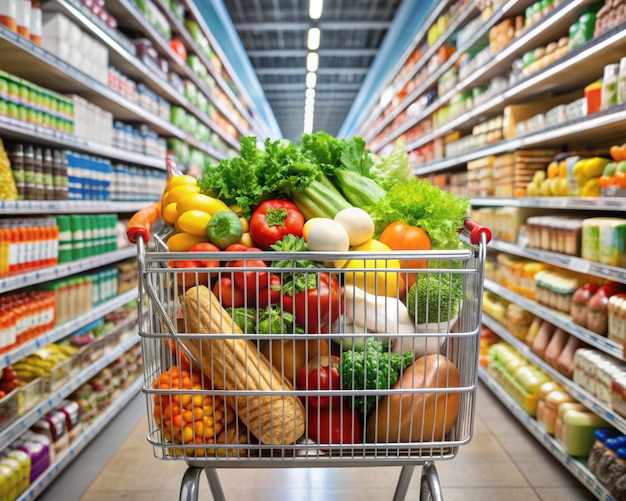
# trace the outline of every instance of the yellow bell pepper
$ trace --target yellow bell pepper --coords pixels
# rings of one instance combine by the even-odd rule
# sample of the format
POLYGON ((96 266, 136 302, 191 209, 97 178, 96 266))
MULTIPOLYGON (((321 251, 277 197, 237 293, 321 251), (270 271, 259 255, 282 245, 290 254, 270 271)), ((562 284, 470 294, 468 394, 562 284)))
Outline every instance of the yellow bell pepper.
MULTIPOLYGON (((352 260, 340 262, 339 265, 345 269, 355 268, 373 270, 364 272, 345 273, 345 281, 347 285, 355 285, 360 288, 371 294, 392 297, 399 297, 404 290, 404 280, 401 274, 401 268, 399 260, 395 259, 384 260, 380 259, 352 259, 352 260), (395 269, 399 271, 376 271, 379 270, 391 269, 395 269)), ((379 253, 392 251, 387 245, 375 239, 371 239, 365 243, 351 248, 352 251, 363 252, 374 252, 379 253)))

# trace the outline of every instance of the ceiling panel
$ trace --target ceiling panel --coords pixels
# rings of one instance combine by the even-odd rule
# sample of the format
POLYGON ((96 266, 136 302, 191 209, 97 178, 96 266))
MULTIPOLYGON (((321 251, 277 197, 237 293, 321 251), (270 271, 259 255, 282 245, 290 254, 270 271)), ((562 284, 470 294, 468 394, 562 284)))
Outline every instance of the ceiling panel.
POLYGON ((275 115, 284 137, 298 142, 303 132, 306 83, 307 32, 310 27, 317 26, 321 32, 317 78, 313 131, 323 130, 333 135, 337 134, 390 26, 401 0, 325 0, 321 17, 318 21, 310 20, 308 10, 309 2, 293 0, 224 0, 224 4, 234 24, 275 115))

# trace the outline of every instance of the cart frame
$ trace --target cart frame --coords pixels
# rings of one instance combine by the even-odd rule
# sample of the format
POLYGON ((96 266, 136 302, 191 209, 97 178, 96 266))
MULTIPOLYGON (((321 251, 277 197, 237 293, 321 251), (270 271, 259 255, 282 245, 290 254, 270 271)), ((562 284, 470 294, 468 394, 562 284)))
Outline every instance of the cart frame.
MULTIPOLYGON (((364 289, 372 273, 377 288, 379 277, 400 273, 393 260, 421 260, 430 263, 417 271, 421 275, 453 278, 457 274, 462 280, 463 297, 457 321, 440 322, 433 333, 425 332, 408 334, 387 328, 387 317, 384 331, 363 329, 359 332, 347 330, 345 301, 331 334, 320 332, 306 332, 306 339, 322 344, 331 335, 344 350, 343 343, 355 344, 375 335, 391 346, 394 342, 413 347, 417 359, 418 345, 424 353, 443 355, 457 366, 460 381, 457 385, 415 389, 401 386, 389 388, 298 390, 284 382, 288 375, 284 372, 281 390, 269 392, 276 398, 301 398, 309 410, 308 399, 328 395, 354 404, 357 398, 376 400, 376 413, 384 397, 434 398, 445 399, 442 417, 446 419, 448 397, 459 394, 458 415, 451 428, 441 437, 422 428, 420 439, 367 442, 365 428, 361 433, 362 443, 315 443, 305 438, 293 443, 252 443, 222 444, 223 456, 207 445, 177 441, 165 433, 164 420, 156 419, 156 405, 165 395, 182 397, 186 394, 212 399, 262 398, 257 388, 219 388, 217 382, 209 388, 173 389, 168 392, 155 386, 155 377, 186 357, 204 368, 205 356, 189 349, 191 334, 197 339, 228 340, 246 342, 303 340, 302 334, 287 331, 261 336, 254 332, 238 333, 228 326, 216 333, 189 332, 186 319, 183 327, 180 323, 180 298, 188 288, 180 286, 181 272, 176 263, 192 259, 211 261, 225 259, 222 253, 167 252, 166 239, 168 229, 157 234, 148 249, 149 227, 145 225, 128 237, 136 245, 139 275, 139 326, 144 364, 144 386, 149 424, 148 440, 157 458, 186 460, 188 468, 181 482, 180 501, 198 500, 200 476, 204 471, 215 501, 226 500, 217 473, 218 468, 402 466, 393 499, 397 501, 404 499, 416 466, 421 466, 420 500, 443 500, 442 490, 434 461, 454 459, 460 446, 472 440, 477 382, 484 271, 488 243, 491 237, 489 229, 467 219, 460 235, 466 247, 457 251, 408 251, 384 253, 328 252, 307 252, 304 258, 327 265, 310 271, 297 268, 296 261, 303 259, 303 253, 275 252, 234 252, 229 254, 229 264, 220 263, 211 273, 232 275, 231 261, 243 261, 243 270, 255 273, 257 277, 265 271, 253 263, 260 259, 280 260, 283 266, 271 270, 285 275, 297 273, 317 274, 318 281, 326 273, 339 277, 339 287, 356 287, 354 277, 362 273, 364 289), (361 265, 349 269, 352 277, 349 285, 344 262, 361 258, 361 265)), ((208 273, 206 267, 186 265, 185 277, 194 276, 196 281, 208 273)), ((439 313, 452 306, 442 301, 443 284, 438 293, 439 313)), ((248 302, 248 308, 260 310, 260 305, 248 302)), ((220 381, 212 372, 211 376, 203 372, 214 381, 220 381)), ((309 304, 306 317, 314 313, 309 304)), ((409 426, 413 430, 412 415, 409 426)))

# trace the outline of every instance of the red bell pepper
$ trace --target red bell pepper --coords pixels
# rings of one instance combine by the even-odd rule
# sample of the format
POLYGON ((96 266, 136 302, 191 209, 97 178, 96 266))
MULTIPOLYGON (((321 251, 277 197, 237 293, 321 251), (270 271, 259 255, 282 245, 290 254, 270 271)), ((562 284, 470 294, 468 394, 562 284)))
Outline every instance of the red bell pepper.
MULTIPOLYGON (((198 285, 208 285, 210 279, 214 277, 217 273, 199 272, 182 272, 177 274, 177 282, 185 288, 198 285)), ((169 261, 170 268, 216 268, 220 266, 220 260, 203 260, 197 259, 193 260, 189 259, 180 261, 169 261)), ((194 245, 189 250, 189 252, 222 252, 214 243, 202 242, 194 245)))
MULTIPOLYGON (((341 389, 340 375, 338 369, 341 359, 335 355, 323 355, 314 358, 302 367, 298 374, 296 383, 298 389, 305 390, 337 390, 341 389)), ((340 395, 329 396, 315 395, 309 395, 307 398, 310 405, 322 409, 328 408, 332 404, 333 408, 340 406, 340 395)))
POLYGON ((283 309, 292 313, 298 326, 304 329, 306 333, 329 333, 333 324, 339 317, 343 304, 337 279, 324 272, 294 273, 294 279, 291 284, 284 287, 283 302, 283 309))
POLYGON ((250 233, 254 242, 264 249, 268 249, 278 241, 282 239, 285 235, 291 234, 301 238, 304 224, 304 217, 295 204, 286 200, 268 200, 263 202, 256 208, 251 217, 250 222, 250 233))
POLYGON ((317 408, 309 405, 307 417, 307 423, 308 437, 319 444, 358 444, 362 443, 362 439, 363 431, 359 413, 355 411, 345 404, 337 406, 334 406, 324 409, 317 408))

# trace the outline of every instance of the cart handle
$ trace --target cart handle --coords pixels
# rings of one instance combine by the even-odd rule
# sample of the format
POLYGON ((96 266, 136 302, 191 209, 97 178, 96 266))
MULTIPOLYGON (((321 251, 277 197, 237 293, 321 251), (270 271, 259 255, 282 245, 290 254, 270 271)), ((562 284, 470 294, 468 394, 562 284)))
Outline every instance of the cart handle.
POLYGON ((481 234, 484 234, 486 243, 490 242, 492 237, 492 233, 489 228, 478 223, 467 217, 464 221, 464 226, 462 231, 467 235, 472 245, 480 245, 480 240, 481 234))
POLYGON ((150 233, 150 227, 159 219, 161 210, 161 205, 160 201, 156 201, 133 215, 129 221, 127 228, 127 238, 131 244, 136 244, 139 236, 141 236, 146 243, 149 239, 150 233))

